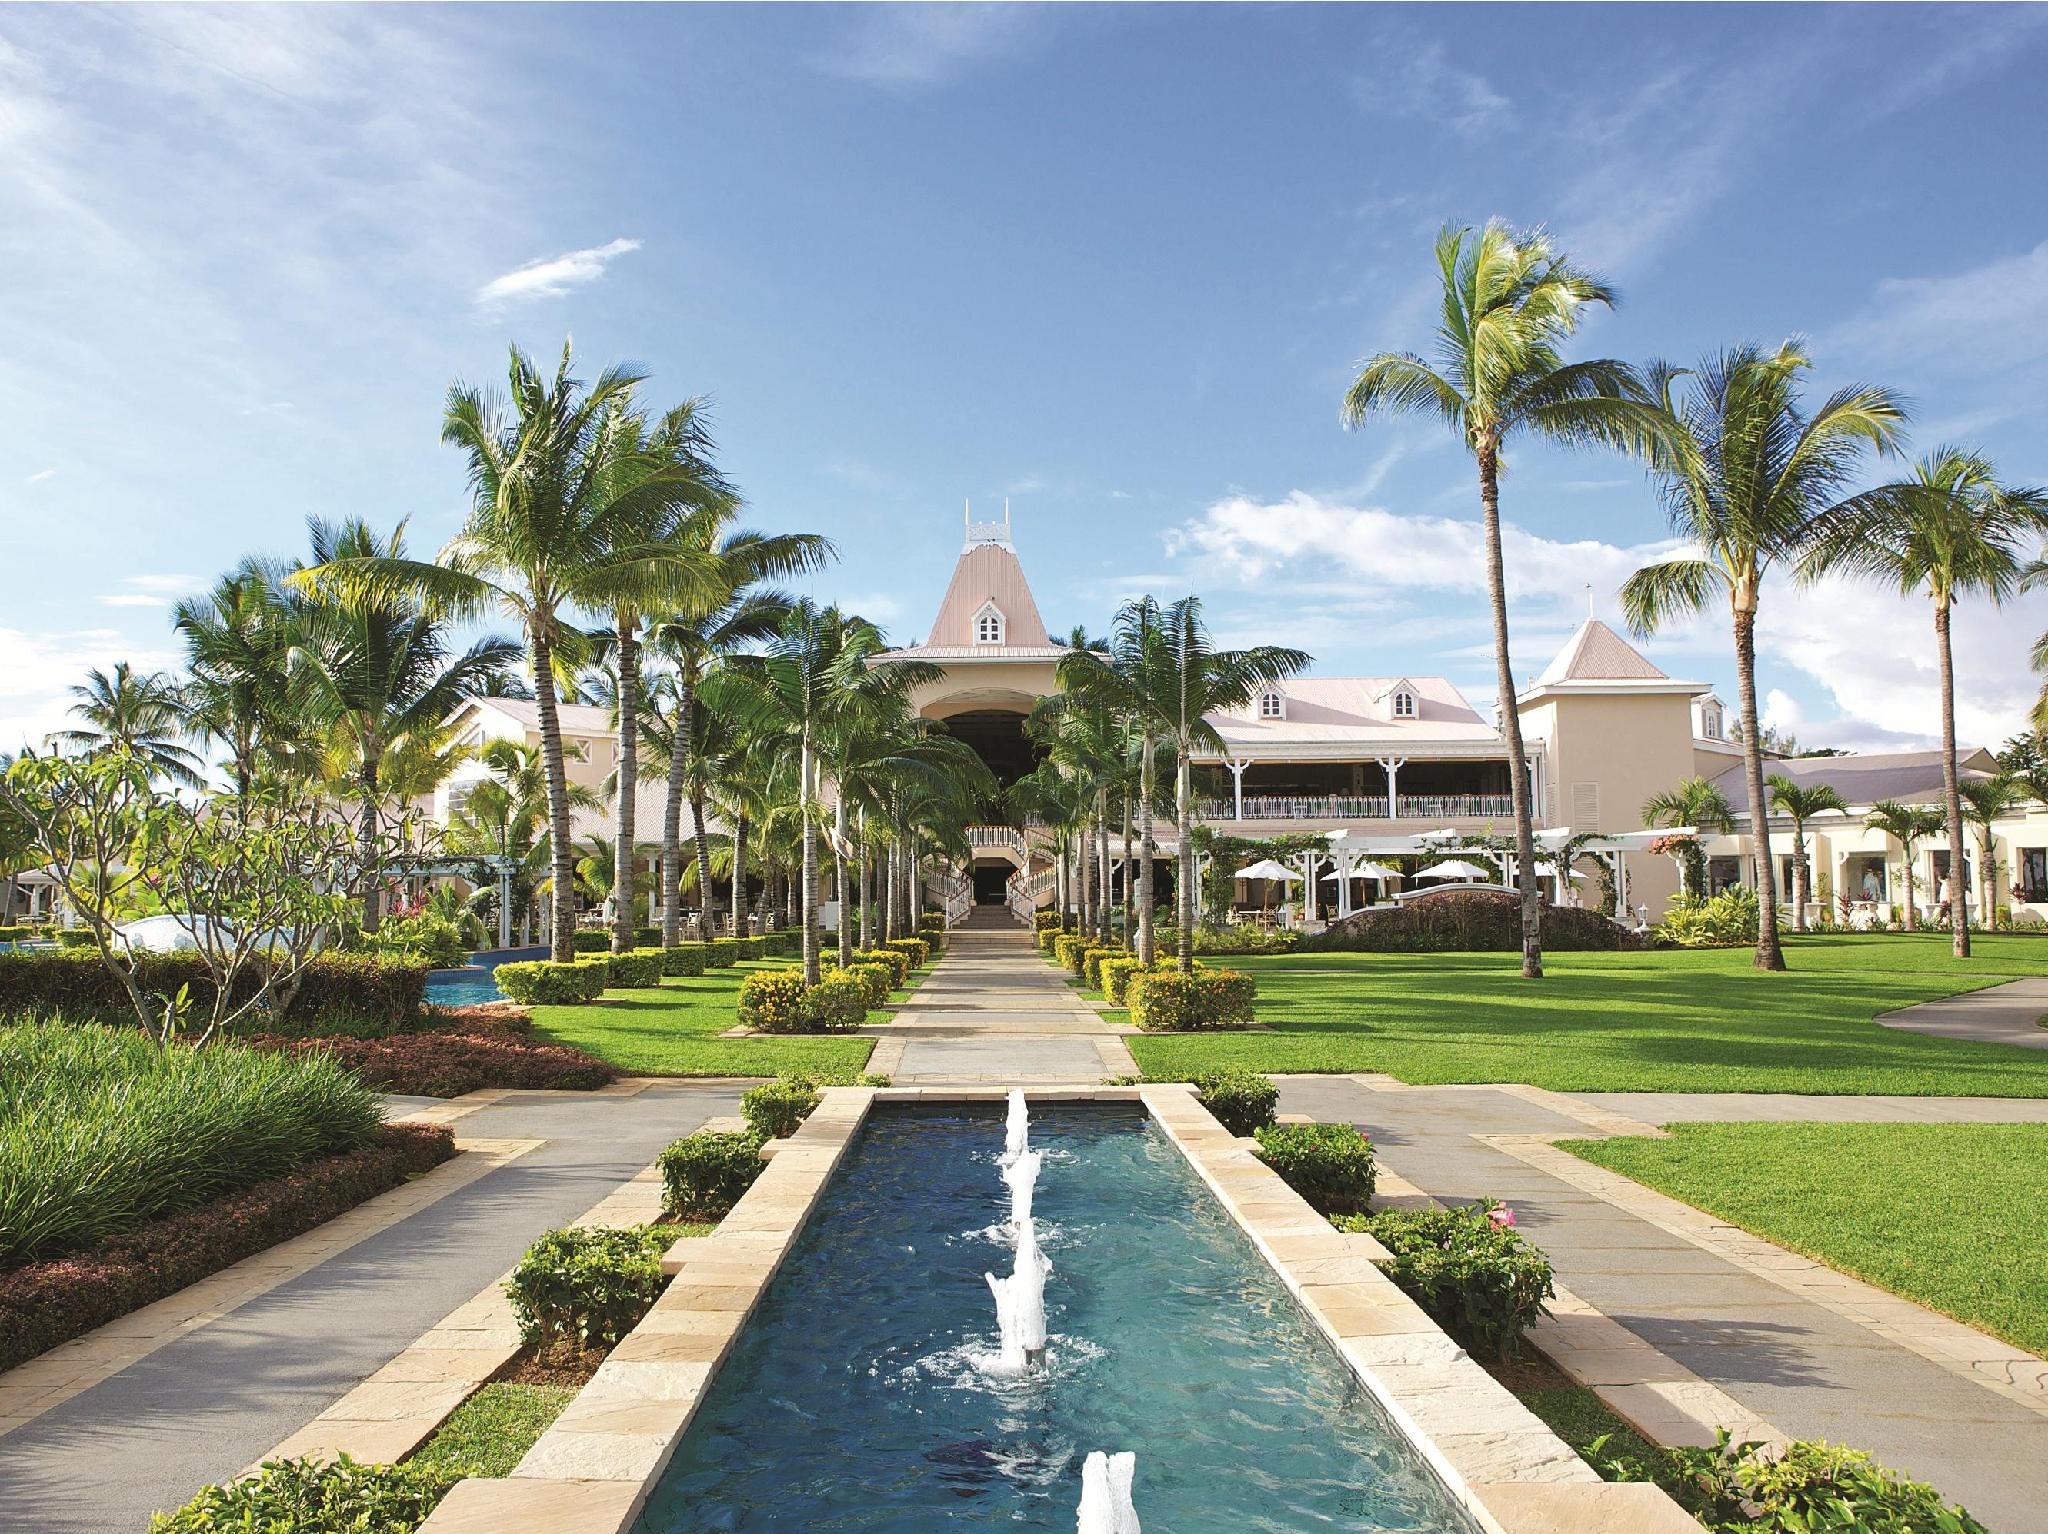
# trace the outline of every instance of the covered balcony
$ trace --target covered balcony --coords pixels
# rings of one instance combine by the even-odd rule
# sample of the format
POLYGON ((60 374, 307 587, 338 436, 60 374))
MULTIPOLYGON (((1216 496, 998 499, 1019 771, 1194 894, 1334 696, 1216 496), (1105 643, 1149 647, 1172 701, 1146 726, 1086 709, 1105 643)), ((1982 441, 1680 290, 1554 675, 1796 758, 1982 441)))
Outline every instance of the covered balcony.
POLYGON ((1508 763, 1503 759, 1434 760, 1379 758, 1361 761, 1255 761, 1240 759, 1195 768, 1199 814, 1209 822, 1497 819, 1512 814, 1508 763))

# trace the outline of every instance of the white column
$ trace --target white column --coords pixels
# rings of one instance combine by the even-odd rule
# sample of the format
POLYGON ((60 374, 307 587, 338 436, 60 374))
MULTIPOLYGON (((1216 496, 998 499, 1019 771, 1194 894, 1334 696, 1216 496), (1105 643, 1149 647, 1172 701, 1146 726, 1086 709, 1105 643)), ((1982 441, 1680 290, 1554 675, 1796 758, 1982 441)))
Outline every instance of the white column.
POLYGON ((1233 775, 1233 796, 1234 810, 1233 819, 1239 822, 1243 821, 1243 794, 1242 779, 1244 771, 1252 764, 1249 758, 1229 758, 1225 764, 1233 775))
POLYGON ((1337 850, 1335 855, 1338 866, 1339 884, 1337 909, 1339 920, 1352 914, 1351 897, 1351 882, 1354 863, 1352 854, 1347 850, 1337 850))
POLYGON ((1305 880, 1302 912, 1304 927, 1313 918, 1318 908, 1316 882, 1319 872, 1318 865, 1321 857, 1313 852, 1303 852, 1302 858, 1305 880))
POLYGON ((1386 773, 1388 786, 1388 818, 1398 818, 1398 771, 1405 764, 1406 758, 1377 758, 1376 760, 1386 773))

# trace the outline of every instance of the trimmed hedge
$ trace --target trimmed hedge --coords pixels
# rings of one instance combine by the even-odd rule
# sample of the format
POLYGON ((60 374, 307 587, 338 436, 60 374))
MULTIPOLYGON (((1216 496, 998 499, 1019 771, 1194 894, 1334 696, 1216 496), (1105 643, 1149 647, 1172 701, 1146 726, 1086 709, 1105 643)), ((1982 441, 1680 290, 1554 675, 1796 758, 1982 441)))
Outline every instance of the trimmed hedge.
POLYGON ((742 957, 749 960, 758 961, 771 957, 769 939, 766 935, 754 935, 739 939, 742 945, 742 957))
POLYGON ((1126 985, 1125 996, 1132 1022, 1143 1032, 1204 1031, 1243 1027, 1252 1023, 1256 993, 1253 979, 1246 973, 1229 969, 1199 970, 1184 975, 1174 968, 1134 974, 1126 985))
POLYGON ((765 1033, 793 1033, 805 1031, 809 1020, 805 1000, 807 989, 801 968, 791 968, 751 972, 740 984, 737 1000, 737 1017, 743 1026, 765 1033))
POLYGON ((526 1004, 577 1004, 595 1002, 610 983, 611 959, 606 956, 563 963, 542 960, 502 963, 493 971, 499 988, 511 999, 526 1004))
POLYGON ((637 949, 625 954, 612 955, 607 958, 608 986, 619 988, 657 988, 661 985, 665 960, 663 950, 657 949, 637 949))
POLYGON ((322 1053, 356 1074, 370 1088, 389 1093, 449 1098, 488 1088, 594 1091, 618 1078, 618 1071, 610 1063, 570 1046, 535 1041, 503 1023, 479 1025, 378 1039, 300 1039, 261 1035, 251 1041, 253 1047, 293 1054, 322 1053))
POLYGON ((1035 940, 1039 951, 1049 957, 1056 957, 1056 946, 1060 938, 1066 935, 1059 927, 1042 927, 1036 930, 1035 940))
POLYGON ((1255 1130, 1258 1156, 1290 1186, 1322 1214, 1359 1214, 1368 1210, 1375 1185, 1374 1151, 1369 1136, 1347 1124, 1272 1125, 1255 1130))
POLYGON ((923 967, 930 955, 930 944, 921 937, 901 937, 887 940, 882 947, 903 954, 909 961, 909 968, 914 969, 923 967))
POLYGON ((685 1220, 715 1221, 727 1214, 759 1176, 764 1166, 758 1154, 765 1140, 752 1130, 729 1132, 700 1130, 672 1142, 657 1159, 664 1183, 663 1212, 685 1220))
POLYGON ((728 968, 736 964, 742 956, 742 944, 740 939, 717 937, 709 940, 707 947, 707 963, 710 968, 728 968))
POLYGON ((549 1231, 529 1247, 504 1286, 525 1346, 543 1348, 565 1343, 582 1350, 612 1348, 641 1320, 669 1282, 661 1270, 661 1258, 677 1237, 674 1230, 657 1224, 624 1228, 566 1227, 549 1231))
POLYGON ((680 943, 674 946, 662 949, 662 973, 666 976, 690 978, 701 977, 706 971, 708 955, 705 945, 701 943, 680 943))
POLYGON ((582 929, 575 932, 572 939, 574 952, 586 955, 608 954, 611 948, 612 935, 609 928, 601 929, 582 929))
POLYGON ((784 930, 776 930, 763 935, 762 939, 764 956, 771 958, 789 956, 796 952, 797 944, 795 934, 784 930))
POLYGON ((1061 926, 1061 918, 1058 912, 1048 909, 1033 911, 1033 930, 1040 933, 1049 930, 1058 930, 1061 926))
MULTIPOLYGON (((419 1025, 429 965, 417 960, 367 954, 336 954, 317 957, 302 969, 293 998, 282 1014, 251 1023, 272 1032, 382 1036, 419 1025)), ((71 1019, 134 1027, 135 1019, 125 988, 94 951, 0 952, 0 1015, 60 1015, 71 1019)), ((210 1008, 214 988, 198 955, 190 953, 136 955, 136 978, 144 993, 169 997, 188 985, 198 1007, 210 1008)), ((235 986, 237 1001, 255 994, 256 977, 246 976, 235 986)))
POLYGON ((809 1076, 784 1073, 768 1083, 750 1089, 741 1097, 741 1111, 748 1125, 765 1140, 786 1137, 794 1133, 823 1100, 809 1076))
POLYGON ((851 957, 857 964, 877 964, 889 969, 891 990, 907 984, 911 966, 907 955, 892 948, 853 950, 851 957))
POLYGON ((1128 950, 1119 944, 1097 945, 1087 950, 1083 957, 1082 977, 1089 987, 1101 989, 1101 968, 1104 963, 1128 955, 1128 950))
POLYGON ((92 1249, 0 1273, 0 1370, 5 1370, 282 1241, 301 1234, 453 1156, 453 1132, 445 1125, 383 1126, 367 1147, 318 1161, 192 1210, 134 1228, 92 1249))
POLYGON ((804 999, 806 1017, 812 1029, 825 1032, 850 1031, 861 1026, 871 1005, 872 983, 856 972, 865 968, 870 976, 879 977, 883 974, 879 966, 856 966, 854 971, 826 970, 818 984, 809 988, 804 999))
POLYGON ((1230 1132, 1239 1136, 1249 1136, 1276 1123, 1278 1086, 1262 1073, 1240 1068, 1229 1068, 1192 1077, 1197 1099, 1230 1132))
POLYGON ((266 1462, 255 1476, 206 1487, 175 1512, 152 1514, 148 1534, 347 1534, 374 1530, 378 1534, 414 1534, 462 1474, 460 1470, 421 1464, 361 1464, 343 1453, 330 1463, 313 1458, 266 1462))
POLYGON ((1387 1210, 1374 1215, 1339 1217, 1333 1221, 1340 1229, 1370 1233, 1392 1256, 1378 1265, 1435 1320, 1469 1349, 1486 1349, 1505 1362, 1518 1356, 1524 1332, 1545 1312, 1544 1301, 1555 1294, 1552 1267, 1545 1254, 1512 1229, 1512 1214, 1497 1202, 1485 1201, 1464 1207, 1387 1210))
MULTIPOLYGON (((1375 906, 1332 923, 1323 933, 1304 937, 1298 945, 1301 951, 1352 952, 1520 951, 1522 939, 1519 896, 1511 893, 1465 890, 1425 895, 1399 905, 1375 906)), ((1598 912, 1544 904, 1541 915, 1543 947, 1552 951, 1616 951, 1642 947, 1641 938, 1598 912)))

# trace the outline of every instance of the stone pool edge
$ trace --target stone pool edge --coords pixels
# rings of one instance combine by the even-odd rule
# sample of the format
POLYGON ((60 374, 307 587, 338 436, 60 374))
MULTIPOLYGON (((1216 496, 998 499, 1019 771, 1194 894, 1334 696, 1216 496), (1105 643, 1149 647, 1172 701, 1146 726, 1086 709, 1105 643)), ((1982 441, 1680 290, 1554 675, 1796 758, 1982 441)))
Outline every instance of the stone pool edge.
MULTIPOLYGON (((1372 1263, 1378 1244, 1336 1231, 1196 1102, 1189 1086, 1023 1088, 1030 1102, 1107 1101, 1141 1103, 1440 1479, 1487 1534, 1695 1534, 1698 1525, 1654 1486, 1606 1482, 1462 1351, 1372 1263)), ((681 1238, 663 1261, 673 1282, 508 1477, 459 1481, 419 1534, 628 1534, 666 1468, 714 1377, 876 1101, 990 1102, 1008 1095, 1003 1087, 864 1088, 823 1088, 823 1101, 792 1137, 776 1142, 761 1176, 710 1236, 681 1238)))

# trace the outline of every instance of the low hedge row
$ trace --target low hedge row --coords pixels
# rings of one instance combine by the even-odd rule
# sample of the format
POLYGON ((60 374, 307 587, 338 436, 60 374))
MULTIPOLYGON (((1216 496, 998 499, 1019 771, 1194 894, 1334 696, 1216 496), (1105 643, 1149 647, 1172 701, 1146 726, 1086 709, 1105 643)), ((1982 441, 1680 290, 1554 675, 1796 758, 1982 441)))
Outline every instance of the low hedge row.
POLYGON ((1518 1356, 1524 1332, 1545 1312, 1545 1300, 1554 1297, 1554 1274, 1546 1255, 1514 1230, 1512 1213, 1495 1201, 1483 1201, 1469 1206, 1387 1210, 1368 1215, 1339 1216, 1333 1222, 1341 1229, 1372 1234, 1391 1255, 1378 1266, 1452 1336, 1473 1351, 1486 1350, 1504 1361, 1518 1356))
POLYGON ((1262 1073, 1240 1068, 1228 1068, 1192 1077, 1197 1099, 1230 1132, 1239 1136, 1249 1136, 1277 1122, 1278 1085, 1262 1073))
POLYGON ((1323 1214, 1353 1214, 1368 1211, 1375 1185, 1374 1151, 1369 1136, 1347 1124, 1268 1125, 1254 1130, 1258 1157, 1316 1209, 1323 1214))
MULTIPOLYGON (((1323 933, 1304 937, 1299 944, 1301 951, 1352 952, 1520 951, 1521 941, 1520 897, 1512 893, 1465 890, 1426 895, 1399 905, 1376 906, 1332 922, 1323 933)), ((1541 914, 1543 947, 1553 951, 1613 951, 1642 947, 1640 937, 1596 911, 1545 905, 1541 914)))
POLYGON ((1102 986, 1102 965, 1119 959, 1131 957, 1129 950, 1118 944, 1098 945, 1086 949, 1082 957, 1082 978, 1088 986, 1099 990, 1102 986))
POLYGON ((665 976, 684 978, 702 977, 708 966, 708 949, 704 943, 680 943, 674 946, 660 949, 662 972, 665 976))
POLYGON ((892 989, 905 985, 913 966, 908 954, 893 947, 889 947, 851 951, 851 957, 855 963, 884 965, 889 971, 892 989))
POLYGON ((357 1530, 382 1534, 414 1534, 463 1474, 459 1469, 420 1464, 361 1464, 344 1454, 329 1462, 311 1458, 265 1462, 257 1475, 206 1487, 177 1511, 152 1514, 148 1534, 353 1534, 357 1530))
POLYGON ((1170 968, 1133 974, 1126 983, 1125 996, 1132 1022, 1143 1032, 1204 1031, 1244 1027, 1254 1021, 1255 985, 1248 973, 1226 969, 1204 969, 1185 974, 1170 968))
POLYGON ((446 1126, 385 1125, 367 1147, 312 1163, 204 1206, 132 1229, 89 1250, 0 1272, 0 1370, 4 1370, 291 1237, 296 1236, 448 1159, 454 1152, 453 1134, 446 1126))
POLYGON ((823 1099, 810 1077, 797 1074, 782 1074, 772 1081, 748 1090, 741 1098, 741 1111, 749 1127, 765 1139, 781 1138, 793 1134, 823 1099))
POLYGON ((759 1177, 764 1165, 759 1154, 767 1137, 752 1129, 740 1131, 700 1130, 672 1142, 657 1159, 663 1182, 663 1213, 685 1220, 715 1221, 724 1217, 759 1177))
POLYGON ((637 949, 624 954, 609 955, 607 959, 609 986, 617 988, 658 988, 662 982, 665 961, 663 951, 658 948, 650 949, 637 949))
POLYGON ((611 982, 611 958, 602 955, 565 963, 543 960, 502 963, 493 972, 499 988, 512 1000, 529 1005, 581 1004, 596 1001, 611 982))
POLYGON ((850 970, 825 969, 817 986, 806 985, 802 970, 794 967, 755 971, 742 982, 737 997, 737 1015, 741 1025, 763 1033, 806 1033, 846 1031, 862 1025, 870 1006, 886 1000, 888 972, 883 966, 855 966, 850 970), (882 986, 878 1000, 871 1002, 877 980, 882 986))
POLYGON ((735 938, 712 938, 707 945, 709 968, 728 968, 736 964, 743 956, 742 940, 735 938))
POLYGON ((921 937, 900 937, 887 940, 881 947, 901 953, 908 961, 908 969, 922 968, 931 954, 931 944, 921 937))
POLYGON ((296 1053, 324 1052, 380 1092, 448 1098, 487 1088, 594 1090, 618 1079, 615 1066, 571 1046, 537 1042, 519 1030, 499 1024, 484 1024, 380 1039, 306 1039, 261 1035, 251 1041, 255 1047, 296 1053))
POLYGON ((644 1317, 669 1281, 661 1270, 661 1258, 678 1236, 674 1229, 656 1224, 623 1228, 571 1227, 550 1230, 530 1246, 504 1286, 524 1345, 544 1349, 565 1344, 580 1350, 611 1349, 644 1317))
MULTIPOLYGON (((321 1035, 384 1036, 418 1025, 429 968, 424 962, 369 954, 335 954, 314 959, 302 971, 288 1007, 262 1023, 266 1031, 321 1035)), ((72 1020, 132 1025, 135 1019, 125 988, 94 951, 0 952, 0 1016, 62 1015, 72 1020)), ((200 1010, 210 1008, 214 987, 198 955, 190 953, 136 955, 136 980, 147 995, 172 996, 186 986, 200 1010)), ((237 1001, 254 995, 258 981, 247 975, 236 985, 237 1001)))

